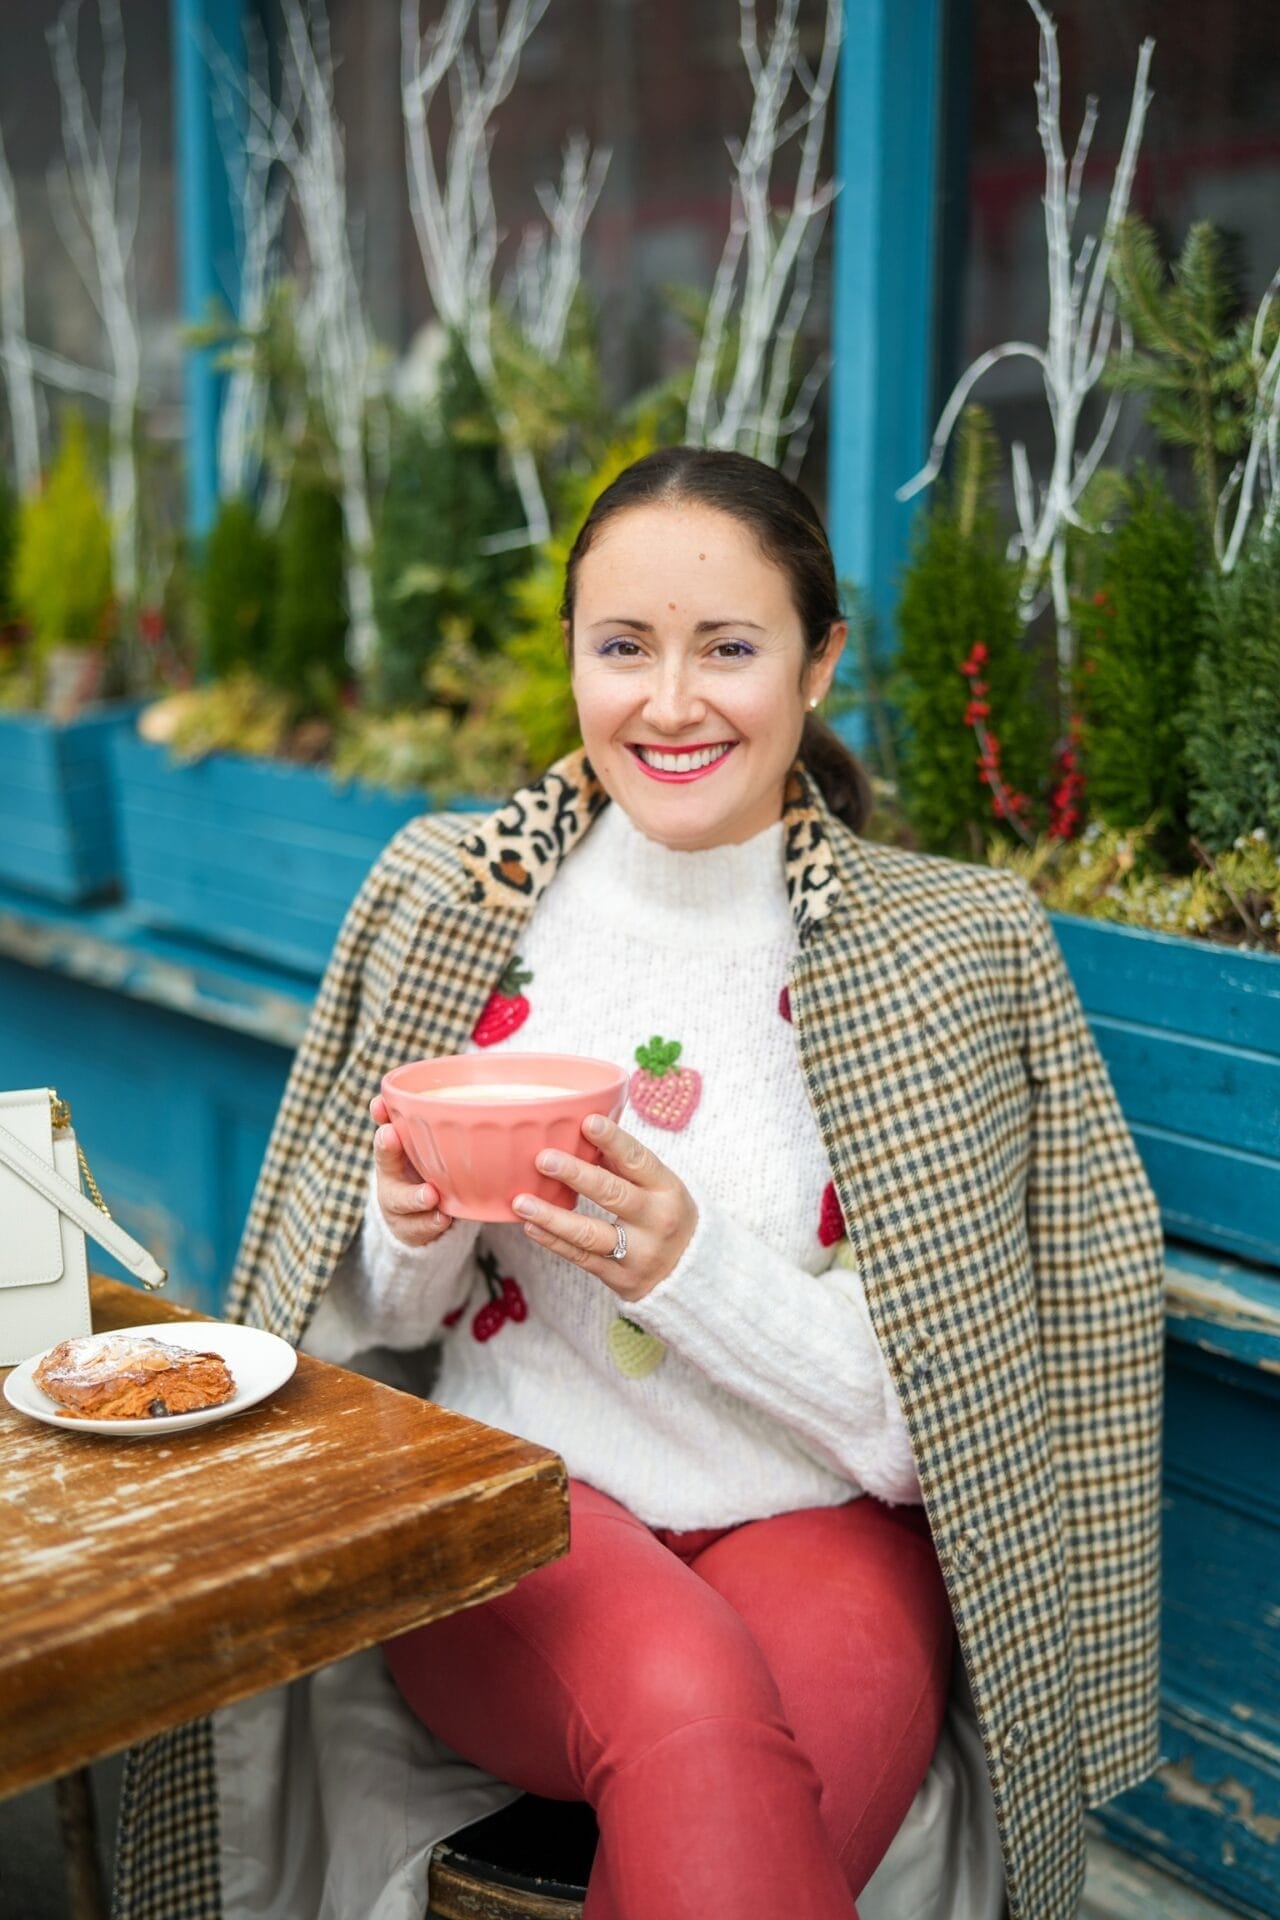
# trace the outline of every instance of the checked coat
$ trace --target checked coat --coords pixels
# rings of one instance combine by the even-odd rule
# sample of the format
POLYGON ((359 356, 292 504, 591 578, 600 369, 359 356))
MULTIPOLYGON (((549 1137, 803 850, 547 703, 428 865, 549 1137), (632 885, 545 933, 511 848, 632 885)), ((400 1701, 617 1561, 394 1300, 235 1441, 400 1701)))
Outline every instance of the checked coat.
MULTIPOLYGON (((789 986, 796 1041, 849 1235, 907 1422, 988 1760, 1013 1920, 1070 1920, 1083 1882, 1083 1811, 1143 1778, 1156 1763, 1162 1256, 1157 1209, 1050 928, 1031 892, 1012 876, 864 842, 833 815, 798 759, 784 799, 786 881, 798 938, 789 986)), ((460 1050, 517 946, 536 899, 609 800, 580 749, 486 819, 442 814, 410 822, 378 861, 345 921, 282 1101, 239 1255, 230 1314, 297 1342, 364 1212, 371 1142, 368 1103, 386 1069, 408 1058, 460 1050)), ((115 1920, 220 1920, 216 1801, 210 1723, 199 1722, 133 1751, 125 1777, 115 1920)))

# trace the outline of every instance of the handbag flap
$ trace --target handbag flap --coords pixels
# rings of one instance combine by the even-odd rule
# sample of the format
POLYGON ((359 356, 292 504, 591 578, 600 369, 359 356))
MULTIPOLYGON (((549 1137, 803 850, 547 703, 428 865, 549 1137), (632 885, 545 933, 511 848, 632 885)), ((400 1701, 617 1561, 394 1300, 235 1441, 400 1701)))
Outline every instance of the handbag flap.
MULTIPOLYGON (((46 1284, 59 1280, 64 1270, 59 1208, 32 1188, 22 1175, 0 1159, 0 1288, 46 1284)), ((53 1169, 54 1165, 52 1113, 48 1088, 0 1093, 0 1125, 53 1169)))

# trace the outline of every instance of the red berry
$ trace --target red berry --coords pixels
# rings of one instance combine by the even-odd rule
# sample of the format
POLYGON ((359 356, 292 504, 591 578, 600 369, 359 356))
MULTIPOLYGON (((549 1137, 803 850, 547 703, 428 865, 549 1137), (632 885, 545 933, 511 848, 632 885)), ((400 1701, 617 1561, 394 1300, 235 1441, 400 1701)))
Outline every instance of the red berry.
POLYGON ((505 1307, 498 1302, 490 1301, 479 1308, 472 1323, 473 1336, 477 1341, 484 1342, 493 1337, 501 1328, 507 1316, 505 1307))
POLYGON ((785 1021, 792 1022, 792 1016, 788 986, 784 985, 781 990, 778 1003, 778 1012, 785 1021))
POLYGON ((527 1302, 517 1281, 512 1276, 505 1276, 501 1278, 502 1294, 502 1304, 507 1317, 516 1322, 522 1322, 527 1318, 528 1312, 527 1302))

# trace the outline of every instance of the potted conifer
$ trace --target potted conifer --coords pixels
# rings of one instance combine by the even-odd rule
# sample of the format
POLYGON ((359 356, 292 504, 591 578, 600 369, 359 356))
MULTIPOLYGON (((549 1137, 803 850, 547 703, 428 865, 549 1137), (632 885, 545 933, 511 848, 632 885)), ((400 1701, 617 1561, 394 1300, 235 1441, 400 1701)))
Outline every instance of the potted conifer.
POLYGON ((42 490, 0 514, 0 602, 3 606, 5 641, 0 668, 0 880, 30 894, 76 904, 107 892, 116 884, 118 863, 109 785, 108 741, 132 717, 133 705, 101 699, 114 618, 109 526, 90 467, 83 423, 72 413, 65 422, 60 450, 42 490))

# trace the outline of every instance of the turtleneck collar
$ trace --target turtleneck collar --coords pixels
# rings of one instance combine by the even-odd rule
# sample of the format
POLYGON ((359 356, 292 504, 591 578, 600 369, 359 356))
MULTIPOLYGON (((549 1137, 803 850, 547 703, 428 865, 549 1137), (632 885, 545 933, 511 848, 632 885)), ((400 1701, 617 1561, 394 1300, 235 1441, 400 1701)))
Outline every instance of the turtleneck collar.
POLYGON ((654 944, 696 943, 730 948, 759 945, 785 937, 792 925, 784 868, 784 824, 781 819, 744 842, 693 851, 672 849, 645 836, 616 802, 607 805, 560 868, 552 887, 562 905, 571 905, 612 924, 627 923, 636 939, 654 944))

